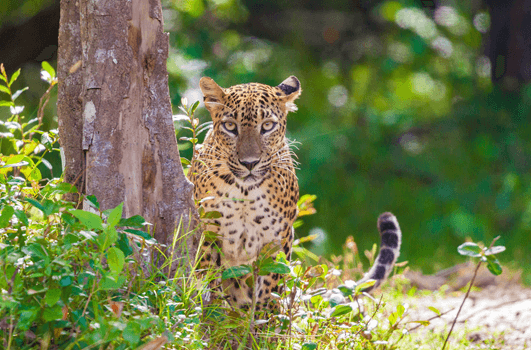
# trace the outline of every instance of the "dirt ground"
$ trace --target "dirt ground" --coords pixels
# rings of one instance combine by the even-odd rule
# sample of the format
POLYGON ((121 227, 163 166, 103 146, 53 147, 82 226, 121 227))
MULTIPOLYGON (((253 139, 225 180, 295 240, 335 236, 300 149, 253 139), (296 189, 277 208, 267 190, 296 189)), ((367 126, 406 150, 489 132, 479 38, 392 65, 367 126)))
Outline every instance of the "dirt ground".
MULTIPOLYGON (((468 329, 478 329, 468 334, 469 340, 480 348, 511 350, 531 349, 531 290, 523 287, 515 280, 510 281, 498 279, 490 281, 479 291, 472 291, 464 305, 454 329, 454 333, 464 327, 468 329), (483 342, 493 340, 494 345, 490 347, 484 347, 483 342)), ((452 292, 445 295, 435 292, 431 295, 419 298, 413 298, 409 301, 410 307, 410 320, 428 320, 436 314, 427 307, 433 306, 443 313, 448 312, 439 319, 433 319, 427 329, 433 329, 446 335, 445 327, 449 329, 463 300, 465 293, 459 292, 452 292)))

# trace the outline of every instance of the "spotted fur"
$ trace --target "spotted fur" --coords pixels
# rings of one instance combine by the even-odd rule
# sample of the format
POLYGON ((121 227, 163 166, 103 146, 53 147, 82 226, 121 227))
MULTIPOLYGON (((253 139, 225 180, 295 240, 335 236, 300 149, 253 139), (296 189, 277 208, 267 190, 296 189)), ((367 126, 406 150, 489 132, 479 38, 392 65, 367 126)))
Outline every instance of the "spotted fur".
MULTIPOLYGON (((198 151, 188 175, 194 186, 195 199, 200 200, 207 211, 218 211, 222 217, 208 221, 206 229, 217 234, 218 241, 214 243, 207 241, 203 244, 201 267, 214 266, 223 268, 253 263, 264 246, 272 242, 279 243, 289 260, 291 255, 293 236, 293 223, 297 216, 297 202, 299 198, 299 189, 289 143, 285 136, 288 112, 297 110, 294 102, 301 93, 300 81, 292 75, 276 87, 251 82, 223 89, 210 78, 205 77, 200 80, 200 86, 204 96, 205 105, 212 117, 213 127, 206 137, 202 147, 198 151)), ((377 284, 386 278, 398 255, 400 243, 400 230, 395 217, 388 212, 380 216, 378 225, 382 238, 382 248, 374 266, 362 281, 370 278, 378 280, 377 284)), ((252 289, 244 282, 247 276, 241 278, 224 280, 221 286, 229 302, 236 307, 246 307, 252 303, 252 289)), ((259 309, 270 301, 272 292, 278 292, 279 274, 271 274, 266 276, 259 276, 255 286, 257 304, 259 309)))
MULTIPOLYGON (((203 202, 206 211, 219 211, 221 217, 210 221, 207 230, 217 233, 219 238, 217 244, 222 254, 208 241, 202 246, 203 266, 209 264, 224 268, 245 264, 252 264, 263 247, 271 241, 281 245, 289 259, 293 240, 293 223, 297 215, 297 205, 299 190, 289 144, 285 138, 287 112, 297 110, 293 102, 301 93, 299 80, 292 75, 277 87, 254 83, 238 85, 224 89, 220 87, 210 78, 202 78, 200 82, 205 104, 213 119, 213 128, 208 134, 189 172, 190 179, 195 185, 194 193, 196 200, 212 197, 203 202)), ((252 290, 244 282, 246 277, 224 281, 222 287, 230 303, 237 307, 248 306, 252 300, 252 290)), ((272 292, 278 291, 279 274, 258 277, 255 290, 258 305, 267 305, 272 292)))

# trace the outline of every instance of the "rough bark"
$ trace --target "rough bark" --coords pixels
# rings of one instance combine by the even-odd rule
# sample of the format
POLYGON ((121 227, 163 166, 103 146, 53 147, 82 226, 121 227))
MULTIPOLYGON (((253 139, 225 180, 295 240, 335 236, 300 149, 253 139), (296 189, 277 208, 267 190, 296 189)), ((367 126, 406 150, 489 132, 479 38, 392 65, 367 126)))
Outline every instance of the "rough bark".
MULTIPOLYGON (((84 153, 81 146, 83 124, 82 113, 82 72, 79 68, 81 61, 81 43, 79 9, 75 4, 75 0, 63 0, 61 6, 59 40, 61 44, 58 49, 57 75, 59 79, 57 112, 59 117, 59 132, 61 139, 62 152, 64 168, 64 180, 69 183, 74 184, 81 192, 84 187, 84 153)), ((66 196, 67 200, 78 202, 78 195, 71 194, 66 196)))
MULTIPOLYGON (((79 174, 78 165, 81 159, 84 181, 81 192, 96 196, 103 210, 114 207, 124 201, 124 216, 141 215, 153 225, 153 233, 158 242, 171 247, 176 227, 181 223, 181 234, 196 226, 197 218, 192 196, 192 185, 185 177, 182 169, 173 125, 166 66, 168 51, 168 36, 163 31, 163 20, 160 0, 106 1, 75 0, 62 0, 59 51, 60 92, 58 102, 58 115, 60 123, 60 136, 65 153, 65 179, 71 183, 79 174), (76 73, 69 68, 80 60, 82 64, 76 73)), ((186 245, 190 252, 195 252, 195 240, 189 238, 186 245)))

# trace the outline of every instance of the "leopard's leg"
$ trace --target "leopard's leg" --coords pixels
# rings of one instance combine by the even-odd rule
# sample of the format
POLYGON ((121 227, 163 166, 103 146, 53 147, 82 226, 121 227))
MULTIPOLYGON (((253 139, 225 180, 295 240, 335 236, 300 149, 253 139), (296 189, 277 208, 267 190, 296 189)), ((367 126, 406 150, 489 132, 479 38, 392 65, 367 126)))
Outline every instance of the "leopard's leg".
POLYGON ((221 291, 220 284, 220 278, 214 278, 214 276, 220 268, 221 264, 221 253, 217 242, 210 242, 204 241, 200 249, 198 268, 200 280, 204 283, 204 279, 209 279, 209 289, 203 296, 203 300, 207 306, 213 299, 213 293, 218 295, 221 291))
MULTIPOLYGON (((263 310, 269 313, 278 314, 280 310, 280 301, 273 298, 271 292, 281 296, 283 292, 283 287, 280 283, 282 279, 281 275, 277 273, 272 273, 262 277, 257 285, 257 310, 263 310)), ((292 246, 294 238, 294 231, 293 227, 289 227, 281 237, 283 237, 282 242, 282 250, 285 254, 287 260, 291 261, 292 246)), ((271 258, 276 259, 276 255, 271 258)))

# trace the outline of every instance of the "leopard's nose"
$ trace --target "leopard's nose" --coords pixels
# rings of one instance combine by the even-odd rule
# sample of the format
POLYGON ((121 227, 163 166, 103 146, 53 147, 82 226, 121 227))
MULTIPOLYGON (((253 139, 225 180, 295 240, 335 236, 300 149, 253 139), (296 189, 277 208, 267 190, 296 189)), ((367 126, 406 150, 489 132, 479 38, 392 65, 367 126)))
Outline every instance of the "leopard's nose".
POLYGON ((250 172, 260 161, 260 159, 239 159, 240 164, 241 164, 247 168, 250 172))

